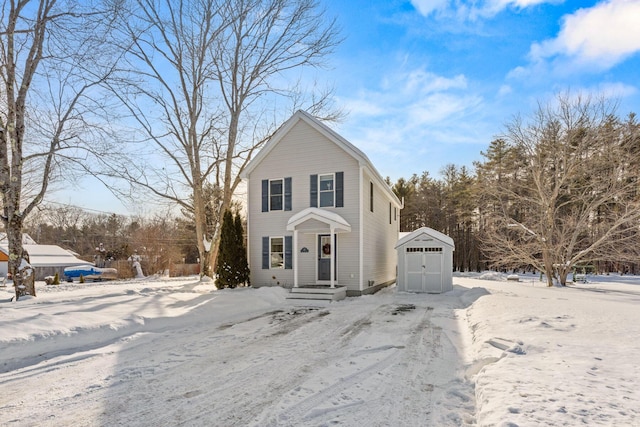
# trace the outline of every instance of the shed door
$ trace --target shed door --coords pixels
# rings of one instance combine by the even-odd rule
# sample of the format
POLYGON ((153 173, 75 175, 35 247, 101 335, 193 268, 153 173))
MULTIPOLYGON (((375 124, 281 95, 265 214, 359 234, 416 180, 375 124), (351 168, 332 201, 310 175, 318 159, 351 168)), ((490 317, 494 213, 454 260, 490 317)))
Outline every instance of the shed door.
POLYGON ((419 292, 423 292, 423 255, 422 248, 406 248, 405 257, 405 281, 406 291, 419 292))
POLYGON ((424 291, 430 293, 442 293, 442 273, 443 255, 442 248, 425 248, 424 257, 425 272, 424 273, 424 291))
POLYGON ((442 292, 442 277, 443 249, 439 248, 421 247, 417 248, 406 248, 405 253, 405 282, 407 291, 416 292, 421 292, 438 293, 442 292))

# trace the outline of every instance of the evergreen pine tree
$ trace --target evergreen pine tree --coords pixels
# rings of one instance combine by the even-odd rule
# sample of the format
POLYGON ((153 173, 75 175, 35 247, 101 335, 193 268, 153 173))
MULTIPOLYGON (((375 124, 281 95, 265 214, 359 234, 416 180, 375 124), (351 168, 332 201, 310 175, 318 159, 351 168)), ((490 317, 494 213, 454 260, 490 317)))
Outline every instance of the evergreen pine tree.
POLYGON ((234 221, 232 213, 227 210, 223 217, 219 247, 218 258, 215 271, 216 275, 216 286, 220 289, 227 287, 235 287, 236 283, 235 276, 235 257, 237 243, 236 242, 234 221))
POLYGON ((236 242, 237 278, 238 284, 250 284, 250 280, 248 263, 246 249, 244 242, 244 231, 240 214, 236 213, 234 221, 236 242))

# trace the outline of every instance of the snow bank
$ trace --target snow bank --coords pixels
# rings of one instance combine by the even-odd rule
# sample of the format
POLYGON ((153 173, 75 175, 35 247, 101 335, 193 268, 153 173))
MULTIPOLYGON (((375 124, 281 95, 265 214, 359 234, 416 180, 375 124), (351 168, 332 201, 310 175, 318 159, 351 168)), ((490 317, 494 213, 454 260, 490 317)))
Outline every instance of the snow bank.
MULTIPOLYGON (((637 386, 640 380, 640 312, 640 288, 638 279, 624 278, 629 284, 616 283, 616 276, 590 276, 588 284, 563 288, 548 288, 540 283, 525 283, 481 282, 491 295, 477 300, 465 313, 472 336, 473 363, 468 372, 476 387, 476 417, 479 425, 636 425, 640 423, 640 391, 637 386)), ((464 278, 457 282, 468 286, 477 285, 477 280, 464 278)))
POLYGON ((183 425, 198 426, 223 425, 272 426, 361 425, 514 426, 543 425, 639 425, 640 341, 640 279, 629 276, 589 276, 586 284, 565 288, 549 288, 534 275, 521 275, 521 282, 507 282, 504 274, 458 274, 453 291, 437 295, 402 293, 392 286, 372 295, 346 299, 324 307, 294 306, 286 301, 287 291, 279 287, 254 289, 247 288, 216 290, 215 285, 189 279, 154 279, 38 287, 38 297, 9 302, 13 288, 0 289, 0 383, 7 392, 0 399, 0 425, 70 425, 183 425))

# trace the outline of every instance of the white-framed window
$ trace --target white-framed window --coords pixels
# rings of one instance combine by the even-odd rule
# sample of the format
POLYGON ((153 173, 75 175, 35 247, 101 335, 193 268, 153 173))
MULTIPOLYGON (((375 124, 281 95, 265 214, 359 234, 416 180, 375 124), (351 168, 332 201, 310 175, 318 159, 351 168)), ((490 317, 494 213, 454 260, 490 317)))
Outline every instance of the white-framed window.
POLYGON ((284 188, 283 179, 275 179, 269 181, 269 210, 283 210, 283 200, 284 188))
POLYGON ((270 237, 270 269, 284 269, 284 237, 270 237))
POLYGON ((319 207, 334 207, 335 203, 335 177, 333 173, 329 174, 323 174, 318 176, 319 200, 319 207))
POLYGON ((310 174, 310 197, 309 206, 323 208, 332 207, 339 208, 344 207, 344 172, 340 171, 334 173, 310 174))

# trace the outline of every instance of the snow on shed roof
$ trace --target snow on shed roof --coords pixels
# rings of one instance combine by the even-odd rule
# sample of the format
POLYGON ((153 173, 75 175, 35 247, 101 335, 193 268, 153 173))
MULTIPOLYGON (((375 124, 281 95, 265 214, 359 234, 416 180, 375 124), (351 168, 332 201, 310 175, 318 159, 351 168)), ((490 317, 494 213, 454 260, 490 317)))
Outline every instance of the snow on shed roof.
POLYGON ((440 232, 428 227, 422 227, 412 232, 407 234, 400 238, 395 246, 397 248, 423 235, 425 235, 437 240, 454 248, 455 246, 453 239, 446 235, 440 232))

